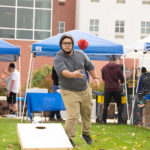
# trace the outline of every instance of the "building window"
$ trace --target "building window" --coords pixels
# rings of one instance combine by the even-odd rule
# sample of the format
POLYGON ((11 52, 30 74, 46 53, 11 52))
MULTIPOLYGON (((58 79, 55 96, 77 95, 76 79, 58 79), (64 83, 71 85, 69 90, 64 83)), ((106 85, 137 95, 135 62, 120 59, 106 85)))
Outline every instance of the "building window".
POLYGON ((0 5, 13 6, 15 6, 16 0, 0 0, 0 5))
POLYGON ((15 8, 9 8, 5 7, 7 8, 1 7, 0 8, 0 27, 13 28, 15 28, 15 8))
POLYGON ((51 0, 36 0, 35 2, 35 6, 38 8, 51 8, 51 0))
POLYGON ((24 30, 17 30, 17 38, 20 39, 32 39, 33 37, 32 31, 24 30))
POLYGON ((51 17, 51 11, 47 10, 36 10, 35 17, 35 29, 48 30, 50 30, 51 23, 50 25, 51 21, 50 23, 51 17))
POLYGON ((26 9, 18 8, 17 11, 17 28, 32 29, 33 27, 33 9, 28 9, 30 10, 26 9))
POLYGON ((17 1, 18 5, 18 6, 25 7, 33 7, 33 0, 19 0, 17 1))
POLYGON ((117 20, 115 23, 115 32, 118 33, 124 33, 124 30, 125 22, 121 20, 117 20))
POLYGON ((124 34, 123 36, 125 29, 125 22, 121 20, 116 20, 115 23, 115 38, 124 38, 124 34))
POLYGON ((145 4, 150 4, 150 0, 143 0, 142 3, 145 4))
POLYGON ((5 38, 34 40, 40 40, 51 37, 51 28, 52 22, 51 24, 52 6, 52 0, 4 0, 0 0, 0 38, 5 38))
POLYGON ((50 32, 39 31, 35 31, 35 35, 34 33, 35 37, 35 39, 39 40, 48 38, 49 36, 50 38, 50 32))
POLYGON ((91 2, 99 2, 101 0, 91 0, 91 2))
POLYGON ((0 37, 7 38, 15 38, 15 30, 7 29, 0 29, 0 37))
POLYGON ((116 0, 117 3, 125 3, 125 0, 116 0))
POLYGON ((59 23, 58 21, 58 33, 64 33, 65 31, 65 22, 60 21, 59 23))
POLYGON ((98 33, 99 31, 99 20, 97 19, 90 19, 90 22, 89 31, 94 33, 98 33))
POLYGON ((148 22, 142 21, 141 24, 141 34, 150 34, 150 22, 148 22))

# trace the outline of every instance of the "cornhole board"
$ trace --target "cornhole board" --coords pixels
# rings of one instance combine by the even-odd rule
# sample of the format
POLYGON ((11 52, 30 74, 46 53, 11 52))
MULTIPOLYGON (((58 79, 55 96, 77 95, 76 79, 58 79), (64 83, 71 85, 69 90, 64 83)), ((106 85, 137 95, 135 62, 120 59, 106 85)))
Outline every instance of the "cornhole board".
POLYGON ((17 127, 18 135, 21 147, 22 150, 73 150, 73 148, 61 124, 54 123, 46 124, 32 124, 26 123, 28 124, 17 124, 17 127))

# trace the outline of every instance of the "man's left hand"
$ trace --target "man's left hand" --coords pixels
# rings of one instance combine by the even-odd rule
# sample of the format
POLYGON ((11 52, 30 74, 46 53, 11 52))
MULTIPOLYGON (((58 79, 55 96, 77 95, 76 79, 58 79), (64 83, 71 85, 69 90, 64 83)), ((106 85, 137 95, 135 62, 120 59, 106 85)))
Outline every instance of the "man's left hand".
POLYGON ((98 79, 94 79, 93 82, 94 80, 94 86, 96 86, 96 88, 99 88, 99 84, 100 86, 99 81, 98 79))

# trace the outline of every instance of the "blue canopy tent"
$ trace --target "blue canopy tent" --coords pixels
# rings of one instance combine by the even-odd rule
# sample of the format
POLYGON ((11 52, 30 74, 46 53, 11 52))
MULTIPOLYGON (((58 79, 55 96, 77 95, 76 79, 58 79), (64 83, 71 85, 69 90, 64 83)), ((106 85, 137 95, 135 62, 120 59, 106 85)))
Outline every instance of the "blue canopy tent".
POLYGON ((10 62, 14 61, 18 61, 17 60, 20 55, 20 48, 13 45, 5 41, 1 40, 0 41, 0 61, 10 62))
MULTIPOLYGON (((0 41, 0 61, 7 62, 12 62, 17 61, 20 55, 20 48, 9 43, 5 41, 1 40, 0 41)), ((21 68, 20 65, 20 58, 19 60, 19 72, 21 68)), ((19 112, 19 113, 21 117, 21 108, 20 106, 19 112)), ((21 89, 20 91, 20 96, 21 94, 21 89)), ((20 105, 21 105, 21 99, 20 101, 20 105)))
POLYGON ((80 49, 77 43, 77 41, 81 39, 85 39, 87 40, 89 44, 87 48, 84 51, 89 57, 92 60, 109 60, 109 57, 112 55, 116 55, 117 58, 118 54, 120 57, 123 53, 123 46, 110 41, 106 40, 94 35, 84 32, 77 30, 71 30, 73 31, 66 32, 41 41, 32 44, 32 53, 33 53, 37 56, 46 56, 55 57, 57 52, 61 49, 59 45, 59 42, 60 38, 63 34, 67 34, 72 35, 75 41, 74 49, 80 49))
MULTIPOLYGON (((100 60, 107 61, 113 55, 118 58, 124 54, 123 47, 122 45, 106 40, 94 35, 84 32, 77 30, 72 30, 52 37, 38 42, 32 44, 32 50, 30 62, 29 71, 26 90, 29 87, 31 87, 31 83, 32 75, 34 60, 32 56, 42 56, 55 57, 58 51, 62 50, 61 49, 59 45, 59 41, 62 35, 67 34, 72 35, 74 39, 75 44, 74 45, 74 49, 80 49, 77 42, 81 39, 84 39, 89 42, 88 46, 84 51, 89 57, 92 60, 100 60), (29 86, 29 82, 30 80, 30 84, 29 86)), ((125 74, 125 66, 124 68, 124 76, 125 74)), ((25 107, 25 101, 24 103, 24 109, 25 107)), ((126 92, 126 96, 127 98, 127 94, 126 92)), ((128 108, 127 111, 128 113, 128 108)), ((125 85, 126 87, 126 84, 125 85)), ((23 113, 24 115, 24 112, 23 113)), ((23 115, 22 116, 23 118, 23 115)))

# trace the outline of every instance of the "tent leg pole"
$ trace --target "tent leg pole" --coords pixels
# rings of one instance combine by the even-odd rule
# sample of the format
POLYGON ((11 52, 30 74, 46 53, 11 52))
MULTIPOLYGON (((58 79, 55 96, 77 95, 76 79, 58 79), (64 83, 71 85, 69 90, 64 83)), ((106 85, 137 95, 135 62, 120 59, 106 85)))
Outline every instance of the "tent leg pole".
POLYGON ((125 87, 125 91, 127 102, 126 106, 127 104, 127 124, 129 121, 129 117, 128 104, 128 98, 127 89, 126 76, 125 69, 126 71, 125 64, 125 56, 123 54, 123 67, 124 65, 123 69, 124 77, 125 87))
POLYGON ((26 120, 28 120, 28 111, 27 109, 26 116, 26 120))
POLYGON ((131 114, 132 114, 130 117, 130 124, 133 124, 133 113, 132 113, 134 109, 135 99, 135 76, 136 62, 136 58, 134 58, 134 62, 133 73, 133 83, 132 92, 132 96, 131 100, 132 104, 131 114))
POLYGON ((21 98, 21 58, 19 56, 19 65, 20 79, 20 86, 19 99, 19 115, 21 118, 21 108, 22 104, 20 103, 22 103, 21 98))
MULTIPOLYGON (((138 83, 136 89, 136 95, 138 92, 139 83, 141 74, 141 69, 143 65, 144 56, 144 52, 143 54, 142 61, 140 67, 140 72, 138 80, 138 83)), ((133 111, 135 104, 135 100, 136 100, 134 96, 134 98, 133 105, 131 114, 130 123, 132 122, 133 124, 133 114, 134 116, 133 111)))
POLYGON ((27 81, 26 90, 24 101, 23 111, 22 116, 21 123, 23 121, 24 117, 24 113, 26 101, 27 95, 27 91, 29 83, 30 74, 31 68, 31 64, 33 56, 32 52, 30 58, 30 60, 29 69, 27 81))
POLYGON ((31 88, 32 84, 32 79, 34 66, 34 58, 33 56, 32 62, 31 75, 30 79, 30 83, 29 87, 31 88))
MULTIPOLYGON (((31 73, 30 78, 29 80, 30 82, 29 88, 31 88, 32 84, 32 78, 34 65, 34 56, 32 59, 32 64, 31 71, 30 75, 31 73)), ((28 111, 27 109, 26 116, 26 120, 28 120, 28 111)))

